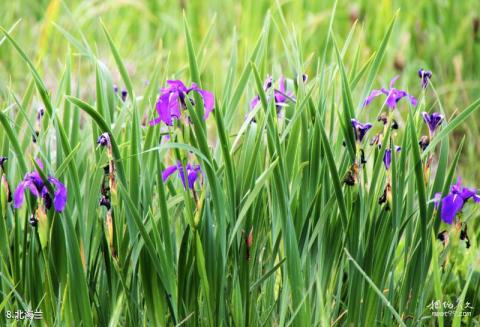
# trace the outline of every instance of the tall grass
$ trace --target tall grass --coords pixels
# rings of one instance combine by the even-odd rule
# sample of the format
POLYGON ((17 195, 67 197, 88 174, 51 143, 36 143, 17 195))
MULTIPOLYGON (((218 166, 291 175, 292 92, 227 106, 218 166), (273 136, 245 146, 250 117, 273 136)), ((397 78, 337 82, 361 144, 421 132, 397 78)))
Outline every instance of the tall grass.
POLYGON ((437 192, 447 193, 459 174, 472 186, 479 175, 476 163, 479 108, 478 83, 479 42, 471 29, 476 1, 416 1, 383 2, 365 1, 350 6, 346 1, 330 2, 208 1, 202 2, 102 1, 65 3, 61 1, 4 3, 0 45, 0 125, 0 156, 8 157, 4 172, 12 193, 27 172, 39 170, 43 178, 52 174, 68 186, 68 203, 62 214, 50 209, 35 228, 28 223, 38 204, 30 194, 23 208, 14 209, 2 187, 0 213, 0 322, 10 324, 6 311, 42 311, 41 325, 187 325, 372 326, 469 325, 480 324, 480 279, 478 259, 478 209, 467 204, 461 219, 469 225, 470 249, 459 238, 460 231, 443 223, 432 200, 437 192), (196 93, 183 110, 190 117, 171 126, 147 124, 156 116, 155 103, 167 79, 179 79, 215 93, 215 110, 205 121, 202 97, 196 93), (419 98, 417 107, 401 101, 396 111, 389 111, 380 99, 364 109, 362 103, 371 90, 385 86, 396 73, 402 75, 397 84, 419 98), (350 119, 376 122, 367 137, 384 130, 385 134, 380 147, 363 144, 367 164, 360 167, 353 187, 344 183, 360 153, 350 119), (193 190, 184 187, 177 173, 164 182, 161 171, 179 161, 185 170, 187 163, 199 164, 203 172, 193 190), (435 300, 456 303, 457 298, 473 306, 470 317, 433 317, 428 305, 435 300), (266 75, 286 76, 290 99, 278 116, 273 94, 262 85, 266 75), (427 131, 420 112, 439 111, 447 118, 424 152, 417 142, 427 131), (105 166, 115 167, 116 186, 110 183, 111 211, 99 205, 105 166), (416 71, 422 66, 434 71, 430 86, 423 91, 416 71), (398 131, 375 121, 381 110, 399 123, 398 131), (398 144, 403 150, 393 152, 391 170, 384 170, 384 152, 398 144), (378 203, 388 181, 392 184, 389 208, 378 203), (110 135, 111 148, 100 147, 96 140, 103 133, 110 135), (436 237, 445 228, 451 233, 446 247, 436 237), (248 102, 258 94, 260 104, 250 111, 248 102), (430 156, 434 162, 428 176, 423 169, 430 156), (114 83, 128 92, 125 100, 114 89, 114 83), (46 115, 38 121, 37 110, 44 107, 46 115), (41 170, 34 158, 40 158, 45 166, 41 170))

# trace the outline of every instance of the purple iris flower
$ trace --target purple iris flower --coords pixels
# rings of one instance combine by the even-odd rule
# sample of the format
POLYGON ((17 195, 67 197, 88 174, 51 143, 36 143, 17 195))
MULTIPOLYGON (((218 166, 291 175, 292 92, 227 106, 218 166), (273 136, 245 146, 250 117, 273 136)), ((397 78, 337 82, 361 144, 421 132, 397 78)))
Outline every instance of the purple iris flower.
MULTIPOLYGON (((14 208, 18 209, 23 205, 25 190, 29 189, 31 194, 36 197, 43 199, 46 209, 50 209, 52 205, 52 197, 49 193, 47 186, 46 186, 37 170, 26 174, 24 178, 17 187, 14 193, 14 208)), ((55 190, 53 196, 53 206, 57 212, 62 212, 66 206, 67 198, 67 188, 57 179, 49 175, 48 180, 54 187, 55 190)), ((38 164, 43 170, 43 165, 40 160, 36 159, 38 164)))
MULTIPOLYGON (((177 163, 166 168, 162 173, 162 178, 164 182, 175 172, 178 171, 180 178, 185 189, 186 187, 186 180, 183 167, 181 163, 177 161, 177 163)), ((197 179, 201 174, 201 169, 199 165, 192 165, 189 163, 187 163, 186 167, 188 186, 190 189, 194 189, 194 185, 197 179)))
POLYGON ((360 143, 361 143, 364 137, 370 128, 372 128, 373 125, 371 123, 367 123, 363 124, 359 122, 359 121, 355 119, 351 119, 351 122, 354 129, 355 135, 356 140, 360 143))
POLYGON ((149 122, 150 126, 158 124, 162 121, 171 127, 173 119, 179 119, 181 116, 181 109, 186 109, 186 100, 190 101, 193 105, 193 100, 187 96, 190 92, 194 91, 200 94, 204 103, 204 110, 205 110, 203 119, 206 120, 214 108, 215 100, 213 94, 208 91, 200 89, 195 83, 192 83, 191 87, 187 88, 181 80, 167 80, 168 87, 162 89, 161 94, 156 103, 156 107, 159 117, 149 122))
POLYGON ((458 176, 457 183, 451 186, 450 194, 447 194, 442 200, 440 193, 435 194, 433 201, 435 202, 437 207, 441 200, 441 209, 440 216, 443 221, 448 224, 452 224, 457 214, 462 211, 464 204, 472 197, 475 203, 480 203, 480 197, 477 192, 476 188, 469 188, 461 186, 461 178, 458 176))
POLYGON ((428 125, 431 136, 432 134, 433 136, 436 130, 441 124, 444 118, 445 117, 441 114, 437 112, 430 114, 426 112, 422 112, 422 115, 425 122, 428 125))
POLYGON ((394 88, 394 84, 399 77, 400 76, 395 76, 391 81, 389 85, 389 89, 388 90, 382 87, 382 89, 372 90, 369 96, 365 100, 363 104, 364 107, 370 104, 373 99, 383 94, 387 97, 386 102, 387 106, 392 110, 396 108, 397 104, 402 98, 406 97, 414 107, 417 105, 417 99, 413 96, 409 94, 405 91, 394 88))
MULTIPOLYGON (((383 160, 386 170, 390 170, 389 169, 391 165, 392 155, 392 149, 386 149, 385 152, 383 160)), ((399 146, 395 146, 395 150, 396 152, 400 152, 401 151, 401 147, 399 146)))
MULTIPOLYGON (((285 77, 281 76, 278 81, 278 89, 274 89, 274 97, 277 113, 279 113, 281 109, 287 105, 289 99, 294 99, 293 92, 287 92, 286 87, 286 82, 285 77)), ((264 83, 263 90, 264 88, 265 94, 273 85, 273 78, 270 76, 268 76, 264 83)), ((259 94, 257 95, 250 101, 250 110, 254 109, 258 104, 260 100, 259 94)), ((267 101, 269 100, 267 97, 267 101)))
POLYGON ((418 70, 418 76, 421 78, 422 82, 422 88, 426 89, 432 76, 432 72, 431 71, 423 70, 422 68, 418 70))

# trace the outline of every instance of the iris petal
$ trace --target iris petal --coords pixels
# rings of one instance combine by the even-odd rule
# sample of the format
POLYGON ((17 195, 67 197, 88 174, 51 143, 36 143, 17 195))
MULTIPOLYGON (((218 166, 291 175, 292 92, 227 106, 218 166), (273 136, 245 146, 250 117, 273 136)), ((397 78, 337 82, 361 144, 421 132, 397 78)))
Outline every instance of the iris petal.
POLYGON ((464 200, 458 195, 454 194, 450 194, 443 198, 442 202, 441 215, 440 213, 441 218, 444 222, 448 224, 452 224, 458 212, 460 212, 463 207, 464 203, 464 200))
POLYGON ((68 192, 67 194, 67 189, 63 183, 62 183, 57 179, 53 177, 49 177, 48 179, 50 183, 54 185, 55 186, 54 201, 53 200, 54 207, 57 212, 62 212, 66 205, 68 192))
POLYGON ((19 208, 23 205, 24 200, 25 186, 25 182, 22 181, 17 187, 15 191, 13 196, 14 200, 14 208, 18 209, 19 208))
POLYGON ((173 165, 168 167, 162 172, 162 179, 164 183, 169 177, 172 174, 178 169, 177 165, 173 165))

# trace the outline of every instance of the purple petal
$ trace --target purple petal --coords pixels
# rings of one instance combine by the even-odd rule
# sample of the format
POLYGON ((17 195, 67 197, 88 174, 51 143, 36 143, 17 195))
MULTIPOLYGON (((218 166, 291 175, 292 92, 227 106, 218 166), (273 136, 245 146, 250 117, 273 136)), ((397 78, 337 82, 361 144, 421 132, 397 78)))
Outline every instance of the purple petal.
POLYGON ((463 198, 464 202, 473 197, 477 194, 477 192, 475 188, 468 188, 464 187, 466 188, 462 188, 461 192, 458 194, 463 198))
POLYGON ((390 167, 391 163, 391 149, 386 149, 385 152, 383 160, 386 169, 387 171, 390 167))
POLYGON ((32 195, 36 196, 34 197, 38 197, 40 196, 39 189, 42 189, 43 187, 43 180, 41 186, 39 183, 38 186, 33 182, 31 181, 24 181, 24 186, 29 188, 30 191, 32 195), (40 186, 40 188, 37 187, 40 186))
POLYGON ((456 194, 450 194, 443 198, 442 202, 441 215, 440 213, 441 218, 444 222, 448 224, 452 224, 457 214, 463 207, 464 203, 463 198, 456 194))
POLYGON ((260 100, 260 98, 258 95, 256 96, 251 100, 250 105, 250 109, 254 109, 257 105, 260 100))
POLYGON ((283 93, 285 93, 286 89, 286 81, 284 77, 285 76, 281 76, 279 79, 279 86, 278 90, 283 93))
POLYGON ((204 90, 198 90, 202 97, 204 102, 204 120, 206 120, 211 112, 212 112, 215 104, 215 100, 214 96, 211 92, 204 90))
POLYGON ((188 184, 190 189, 192 189, 194 188, 194 184, 196 180, 198 177, 198 172, 194 169, 190 169, 188 173, 188 184))
POLYGON ((44 168, 43 162, 38 158, 35 158, 35 161, 40 168, 41 169, 43 170, 44 168))
POLYGON ((171 90, 177 90, 183 92, 187 92, 188 89, 187 88, 181 80, 167 80, 167 85, 168 83, 169 87, 167 90, 173 91, 171 90))
POLYGON ((437 192, 436 194, 435 192, 434 198, 432 199, 433 203, 434 201, 435 207, 437 210, 439 205, 440 204, 441 198, 442 193, 441 192, 437 192))
POLYGON ((405 96, 406 94, 405 92, 394 89, 393 89, 391 90, 390 91, 388 97, 387 95, 386 103, 389 108, 394 109, 396 106, 399 100, 405 96))
POLYGON ((177 165, 173 165, 168 167, 162 172, 162 179, 164 183, 169 177, 172 174, 178 169, 178 167, 177 165))
POLYGON ((415 106, 413 107, 417 106, 418 102, 416 98, 415 97, 411 95, 407 95, 410 102, 412 106, 415 106))
POLYGON ((48 179, 50 183, 54 185, 55 187, 54 202, 53 200, 54 207, 57 212, 62 212, 65 208, 67 201, 67 195, 68 197, 67 189, 63 183, 62 183, 57 179, 53 177, 49 177, 48 179))
POLYGON ((159 116, 158 118, 153 121, 155 122, 163 121, 168 125, 172 125, 171 115, 170 112, 169 107, 170 97, 171 93, 166 93, 162 95, 161 95, 158 100, 156 104, 156 109, 159 116))
POLYGON ((25 182, 22 181, 17 187, 13 195, 14 203, 14 208, 18 209, 19 208, 23 205, 24 200, 25 186, 25 182))
POLYGON ((373 100, 375 98, 385 93, 381 90, 372 90, 370 94, 365 100, 363 104, 363 108, 364 107, 370 104, 373 100))
POLYGON ((152 126, 159 124, 162 120, 162 118, 160 117, 158 117, 153 120, 149 121, 149 125, 152 126))

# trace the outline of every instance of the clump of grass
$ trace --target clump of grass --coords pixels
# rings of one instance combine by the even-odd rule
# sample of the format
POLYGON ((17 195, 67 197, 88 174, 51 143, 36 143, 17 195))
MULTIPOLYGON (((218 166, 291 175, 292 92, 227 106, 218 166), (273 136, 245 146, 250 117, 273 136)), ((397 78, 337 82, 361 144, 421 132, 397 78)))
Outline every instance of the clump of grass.
MULTIPOLYGON (((240 34, 257 41, 242 49, 234 35, 228 66, 210 59, 212 25, 201 43, 198 16, 190 13, 203 8, 193 3, 183 18, 181 44, 167 55, 163 49, 146 70, 147 85, 134 79, 123 51, 130 46, 111 37, 109 23, 99 23, 103 38, 91 42, 88 28, 55 26, 58 36, 68 41, 68 52, 55 59, 63 64, 54 89, 47 87, 47 75, 38 64, 47 53, 42 49, 34 60, 14 31, 22 22, 13 24, 9 30, 2 28, 1 50, 17 61, 15 68, 29 74, 19 96, 13 77, 0 112, 0 155, 9 159, 1 161, 0 249, 2 253, 0 271, 1 311, 41 311, 44 324, 125 325, 348 325, 478 324, 479 276, 475 259, 477 206, 463 200, 463 210, 455 210, 455 225, 444 224, 448 202, 433 200, 461 194, 453 189, 464 149, 475 147, 471 138, 454 139, 453 133, 475 117, 480 100, 471 101, 456 115, 445 109, 444 98, 436 88, 437 74, 405 70, 395 85, 379 89, 388 78, 382 67, 389 58, 389 45, 396 34, 398 14, 382 26, 373 55, 365 57, 357 40, 358 28, 354 23, 344 40, 335 34, 336 2, 325 28, 321 50, 309 56, 298 32, 289 27, 283 6, 278 3, 271 15, 250 17, 252 25, 241 24, 240 34), (458 299, 472 306, 470 317, 433 317, 428 305, 436 300, 454 303, 458 299), (27 206, 17 206, 17 186, 32 171, 38 184, 24 184, 27 206), (67 207, 48 206, 59 194, 59 181, 68 188, 67 207), (437 111, 443 120, 435 125, 421 113, 437 111), (108 48, 113 64, 96 49, 108 48), (381 100, 364 101, 369 95, 386 96, 381 100), (255 20, 261 20, 261 32, 255 33, 255 20), (81 75, 93 76, 89 84, 81 75)), ((46 25, 41 43, 45 45, 54 25, 46 25)), ((53 1, 48 15, 57 16, 61 9, 53 1)), ((288 3, 298 12, 309 11, 288 3)), ((63 7, 66 16, 75 15, 63 7)), ((7 314, 0 319, 8 324, 7 314)), ((149 13, 140 5, 139 12, 149 13)))

